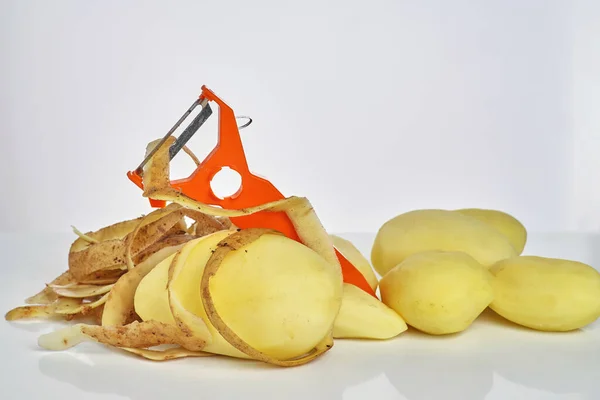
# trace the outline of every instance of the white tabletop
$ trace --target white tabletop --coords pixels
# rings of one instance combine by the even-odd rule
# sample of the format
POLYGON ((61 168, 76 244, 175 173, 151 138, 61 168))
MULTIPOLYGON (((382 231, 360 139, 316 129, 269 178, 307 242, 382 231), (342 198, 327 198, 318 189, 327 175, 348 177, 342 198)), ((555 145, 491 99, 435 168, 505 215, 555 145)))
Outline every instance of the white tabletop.
MULTIPOLYGON (((62 325, 58 323, 9 323, 4 320, 0 326, 2 399, 166 399, 168 395, 176 399, 346 399, 475 400, 600 399, 600 320, 576 333, 543 333, 521 328, 503 321, 490 312, 486 312, 464 333, 447 337, 433 337, 410 330, 391 340, 382 342, 337 340, 332 350, 322 357, 302 367, 283 369, 252 362, 215 357, 154 362, 116 352, 95 343, 85 343, 64 352, 48 352, 37 347, 37 336, 62 325)), ((3 283, 0 293, 0 304, 4 313, 14 306, 22 305, 25 298, 37 292, 45 283, 65 269, 68 247, 74 237, 67 235, 22 235, 0 234, 0 253, 2 257, 3 283)), ((531 234, 525 253, 574 259, 599 267, 600 263, 600 236, 577 234, 531 234)), ((342 234, 368 255, 373 237, 368 234, 342 234)))

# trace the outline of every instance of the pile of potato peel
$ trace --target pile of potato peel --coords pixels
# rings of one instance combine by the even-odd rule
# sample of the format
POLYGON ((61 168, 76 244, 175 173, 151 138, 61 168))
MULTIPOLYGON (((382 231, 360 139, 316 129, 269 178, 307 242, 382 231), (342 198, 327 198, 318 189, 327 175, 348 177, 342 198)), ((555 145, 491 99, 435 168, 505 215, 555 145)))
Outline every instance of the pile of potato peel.
MULTIPOLYGON (((27 299, 28 305, 15 308, 6 314, 6 320, 57 317, 77 321, 66 328, 41 336, 38 342, 41 347, 52 350, 66 349, 84 341, 94 341, 153 360, 163 360, 192 356, 220 355, 261 361, 282 366, 293 366, 307 363, 332 348, 334 336, 354 335, 352 324, 343 323, 333 329, 335 320, 342 322, 342 298, 347 297, 340 265, 333 246, 334 237, 325 232, 308 199, 295 197, 242 210, 229 210, 200 203, 173 189, 169 180, 168 141, 150 160, 143 172, 144 197, 167 201, 169 205, 138 218, 111 225, 94 232, 82 233, 75 229, 78 236, 71 246, 68 259, 69 269, 47 285, 41 292, 27 299), (228 218, 252 214, 257 212, 284 212, 292 222, 301 241, 292 240, 275 231, 263 229, 238 229, 228 218)), ((407 328, 400 316, 388 312, 387 319, 398 332, 407 328)), ((375 301, 387 312, 387 307, 367 293, 350 291, 350 296, 366 300, 365 304, 375 301)), ((150 152, 156 141, 147 146, 150 152)))
MULTIPOLYGON (((39 346, 52 350, 64 350, 85 341, 93 341, 155 361, 215 355, 254 360, 285 367, 301 365, 313 361, 333 347, 335 339, 351 338, 384 340, 399 336, 410 326, 433 335, 463 332, 488 307, 510 321, 539 330, 565 331, 583 327, 600 317, 600 274, 591 267, 578 262, 521 255, 528 235, 522 224, 508 214, 492 210, 417 210, 394 217, 381 227, 373 245, 370 263, 349 241, 326 232, 307 198, 295 197, 243 210, 228 210, 198 202, 171 188, 169 178, 169 141, 157 151, 144 170, 144 197, 169 201, 169 205, 141 217, 111 225, 94 232, 80 233, 69 249, 68 270, 46 285, 44 289, 5 315, 7 320, 56 317, 77 322, 63 329, 39 337, 39 346), (228 218, 263 212, 286 212, 302 241, 294 241, 271 229, 238 229, 228 218), (380 290, 381 300, 344 281, 334 246, 360 271, 371 287, 380 290)), ((149 144, 147 153, 157 144, 157 140, 149 144)))

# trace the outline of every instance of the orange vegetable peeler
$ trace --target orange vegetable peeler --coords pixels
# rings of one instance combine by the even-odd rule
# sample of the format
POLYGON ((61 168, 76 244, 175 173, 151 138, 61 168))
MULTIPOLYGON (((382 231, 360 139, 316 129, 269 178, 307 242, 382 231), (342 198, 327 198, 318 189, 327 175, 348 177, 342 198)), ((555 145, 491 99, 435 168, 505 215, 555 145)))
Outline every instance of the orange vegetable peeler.
MULTIPOLYGON (((182 149, 185 144, 211 115, 212 111, 209 102, 215 102, 219 108, 219 128, 217 145, 188 178, 170 181, 172 187, 197 201, 227 209, 238 209, 256 206, 266 203, 284 199, 285 197, 271 182, 252 173, 249 169, 239 132, 239 129, 247 126, 250 122, 239 128, 233 111, 228 105, 204 85, 200 95, 189 108, 135 170, 127 173, 128 178, 139 187, 143 189, 142 176, 143 167, 153 155, 193 111, 198 105, 203 108, 170 147, 169 151, 171 160, 182 149), (241 177, 241 184, 239 190, 229 197, 221 198, 215 195, 210 184, 214 176, 224 167, 228 167, 238 172, 241 177)), ((274 229, 295 240, 300 240, 292 223, 284 212, 271 212, 263 211, 250 215, 230 218, 235 225, 243 229, 256 227, 274 229)), ((359 270, 336 249, 334 249, 341 265, 344 282, 355 285, 375 297, 375 293, 359 270)), ((166 205, 164 201, 150 199, 151 207, 161 208, 166 205)))

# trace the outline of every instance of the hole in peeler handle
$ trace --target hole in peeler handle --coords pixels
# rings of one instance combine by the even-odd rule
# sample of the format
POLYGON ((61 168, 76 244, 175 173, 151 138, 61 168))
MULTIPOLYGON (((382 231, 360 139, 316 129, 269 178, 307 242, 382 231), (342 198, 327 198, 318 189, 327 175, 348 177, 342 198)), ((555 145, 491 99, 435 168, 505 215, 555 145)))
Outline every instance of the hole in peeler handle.
POLYGON ((235 170, 228 167, 224 167, 214 175, 210 183, 211 189, 215 196, 222 200, 236 194, 241 187, 242 183, 241 175, 235 170))

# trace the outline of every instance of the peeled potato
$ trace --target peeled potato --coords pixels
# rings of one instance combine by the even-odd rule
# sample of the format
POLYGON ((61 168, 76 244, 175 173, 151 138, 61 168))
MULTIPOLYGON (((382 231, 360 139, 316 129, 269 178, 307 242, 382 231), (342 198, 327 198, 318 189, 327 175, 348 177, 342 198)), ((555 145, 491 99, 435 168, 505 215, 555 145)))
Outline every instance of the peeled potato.
POLYGON ((522 223, 510 214, 497 210, 472 208, 470 209, 464 209, 456 210, 458 213, 476 218, 492 226, 506 236, 515 249, 517 254, 519 255, 523 252, 527 239, 527 233, 526 229, 522 223))
MULTIPOLYGON (((313 250, 295 241, 280 235, 265 234, 253 242, 227 255, 209 285, 215 306, 224 322, 241 338, 254 348, 270 356, 282 359, 297 357, 310 351, 332 331, 335 318, 340 308, 342 299, 342 283, 339 271, 313 250)), ((169 284, 171 289, 171 306, 166 288, 169 276, 169 266, 159 265, 141 282, 136 293, 136 310, 143 320, 153 319, 174 324, 173 311, 177 311, 179 319, 186 327, 195 329, 204 324, 212 336, 212 340, 202 351, 245 358, 247 356, 227 342, 210 323, 204 308, 200 285, 205 265, 218 243, 232 232, 218 232, 189 243, 181 251, 182 259, 173 263, 171 267, 172 280, 169 284)))
POLYGON ((335 321, 333 334, 335 338, 387 339, 394 337, 405 331, 407 326, 403 319, 396 312, 374 297, 355 286, 350 284, 344 284, 342 304, 338 315, 335 321))
POLYGON ((590 266, 579 262, 559 259, 530 256, 521 256, 499 262, 490 268, 490 272, 495 276, 493 283, 495 298, 490 306, 496 313, 513 322, 533 329, 545 331, 570 331, 586 326, 600 317, 600 273, 590 266))
POLYGON ((342 287, 341 276, 335 268, 313 250, 287 237, 268 234, 261 237, 241 250, 233 253, 225 259, 211 286, 215 304, 227 325, 245 341, 260 351, 281 359, 299 356, 311 350, 331 332, 335 318, 340 309, 342 297, 342 287))
POLYGON ((378 285, 378 280, 373 269, 368 261, 354 245, 353 243, 345 239, 335 235, 330 235, 334 246, 336 247, 338 251, 352 263, 365 278, 374 291, 378 285))
POLYGON ((402 214, 388 221, 379 229, 374 242, 371 255, 373 266, 378 273, 382 276, 409 256, 421 252, 433 250, 446 251, 459 251, 469 254, 480 263, 487 267, 502 259, 517 256, 516 252, 507 237, 491 226, 479 220, 453 211, 428 209, 412 211, 402 214))
POLYGON ((469 255, 459 252, 428 251, 410 256, 386 274, 380 282, 380 289, 383 302, 402 316, 408 325, 427 333, 437 335, 461 332, 468 328, 494 298, 491 284, 492 276, 488 270, 469 255))

